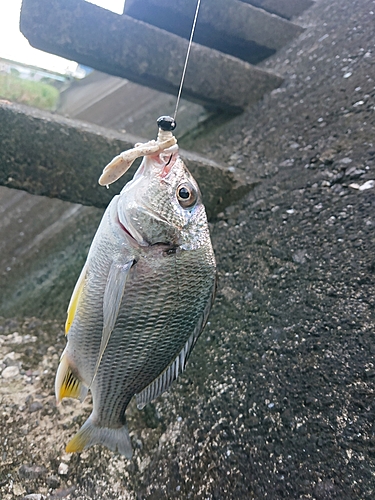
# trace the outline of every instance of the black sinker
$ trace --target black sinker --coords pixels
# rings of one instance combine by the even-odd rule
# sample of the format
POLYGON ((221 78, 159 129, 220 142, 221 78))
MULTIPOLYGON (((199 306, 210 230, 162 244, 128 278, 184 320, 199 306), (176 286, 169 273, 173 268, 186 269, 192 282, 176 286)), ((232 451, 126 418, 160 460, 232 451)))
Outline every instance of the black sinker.
POLYGON ((176 127, 176 122, 172 117, 168 116, 162 116, 158 118, 157 123, 159 128, 164 131, 173 131, 176 127))

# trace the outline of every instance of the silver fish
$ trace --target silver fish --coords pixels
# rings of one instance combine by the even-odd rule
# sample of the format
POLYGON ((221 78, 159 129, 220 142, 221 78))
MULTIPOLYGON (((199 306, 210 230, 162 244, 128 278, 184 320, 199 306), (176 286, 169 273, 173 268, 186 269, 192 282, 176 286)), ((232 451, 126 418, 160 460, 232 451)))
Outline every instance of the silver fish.
POLYGON ((66 448, 68 452, 79 451, 99 443, 130 458, 132 454, 132 447, 126 424, 125 411, 134 394, 140 409, 165 391, 184 369, 188 358, 206 322, 215 295, 216 267, 205 210, 197 184, 178 155, 178 147, 174 146, 145 157, 133 178, 111 202, 104 214, 70 301, 66 326, 67 342, 56 376, 55 387, 58 402, 65 397, 74 397, 83 400, 90 388, 93 399, 93 411, 79 431, 69 442, 66 448))

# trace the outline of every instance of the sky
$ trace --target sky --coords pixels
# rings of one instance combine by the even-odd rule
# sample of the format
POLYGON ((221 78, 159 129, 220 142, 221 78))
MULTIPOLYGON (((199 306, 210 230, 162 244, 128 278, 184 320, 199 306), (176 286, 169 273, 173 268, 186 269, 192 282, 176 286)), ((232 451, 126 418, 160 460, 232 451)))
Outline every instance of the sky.
MULTIPOLYGON (((19 30, 19 19, 22 0, 0 0, 0 57, 20 62, 61 73, 70 73, 74 72, 77 66, 76 62, 67 60, 62 58, 33 48, 19 30)), ((91 0, 91 2, 106 8, 122 15, 124 4, 124 0, 91 0)))

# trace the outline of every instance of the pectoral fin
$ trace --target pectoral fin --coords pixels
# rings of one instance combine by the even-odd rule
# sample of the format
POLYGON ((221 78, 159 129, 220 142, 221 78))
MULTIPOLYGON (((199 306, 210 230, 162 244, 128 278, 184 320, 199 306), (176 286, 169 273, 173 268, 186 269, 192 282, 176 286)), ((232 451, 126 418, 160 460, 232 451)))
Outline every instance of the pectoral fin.
POLYGON ((103 327, 101 343, 97 361, 92 380, 90 386, 91 386, 95 378, 103 355, 108 343, 116 321, 125 289, 127 277, 134 262, 133 259, 123 264, 116 261, 113 262, 109 271, 103 299, 103 327))

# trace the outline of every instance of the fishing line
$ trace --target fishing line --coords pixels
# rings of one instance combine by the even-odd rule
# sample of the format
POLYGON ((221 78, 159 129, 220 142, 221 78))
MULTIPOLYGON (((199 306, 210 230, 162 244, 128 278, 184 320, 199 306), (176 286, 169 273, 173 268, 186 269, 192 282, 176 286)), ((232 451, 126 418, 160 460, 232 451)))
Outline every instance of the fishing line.
POLYGON ((174 114, 173 119, 175 120, 181 96, 182 90, 189 58, 191 48, 197 20, 198 15, 200 6, 201 0, 198 0, 192 27, 189 42, 183 70, 179 89, 177 97, 177 100, 174 114))

